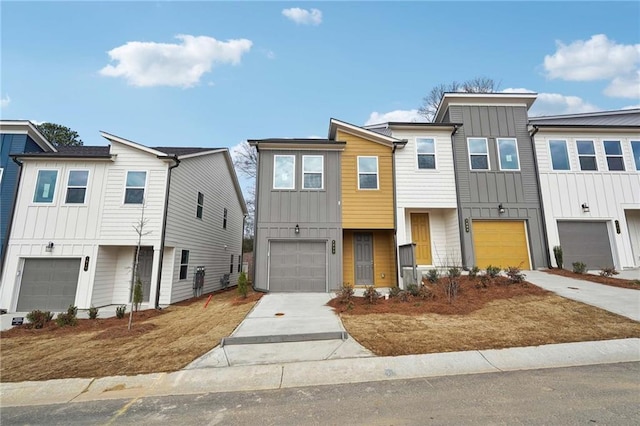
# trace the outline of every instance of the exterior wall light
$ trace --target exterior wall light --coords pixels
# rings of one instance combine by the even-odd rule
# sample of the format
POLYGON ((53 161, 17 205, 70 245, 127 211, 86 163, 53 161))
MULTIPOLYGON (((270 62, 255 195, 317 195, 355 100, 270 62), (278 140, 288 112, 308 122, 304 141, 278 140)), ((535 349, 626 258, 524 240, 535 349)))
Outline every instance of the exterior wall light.
POLYGON ((300 229, 298 224, 297 223, 294 230, 295 234, 299 234, 300 233, 300 229))
POLYGON ((581 205, 583 212, 585 212, 585 213, 590 211, 589 205, 586 202, 581 205))
POLYGON ((501 214, 505 213, 505 210, 501 202, 498 207, 498 211, 500 215, 501 214))
POLYGON ((46 252, 52 252, 52 251, 54 247, 54 244, 51 240, 45 247, 46 252))

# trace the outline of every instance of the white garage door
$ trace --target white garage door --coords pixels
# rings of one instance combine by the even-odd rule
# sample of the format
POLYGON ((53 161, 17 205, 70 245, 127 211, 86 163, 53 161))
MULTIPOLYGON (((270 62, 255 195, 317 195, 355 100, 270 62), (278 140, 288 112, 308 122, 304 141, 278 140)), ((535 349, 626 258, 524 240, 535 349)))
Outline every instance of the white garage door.
POLYGON ((29 312, 36 309, 60 312, 65 310, 75 302, 76 293, 81 260, 77 258, 67 259, 45 258, 47 259, 25 259, 24 264, 17 307, 18 312, 29 312))
POLYGON ((270 241, 269 290, 275 292, 327 292, 326 277, 326 241, 270 241))

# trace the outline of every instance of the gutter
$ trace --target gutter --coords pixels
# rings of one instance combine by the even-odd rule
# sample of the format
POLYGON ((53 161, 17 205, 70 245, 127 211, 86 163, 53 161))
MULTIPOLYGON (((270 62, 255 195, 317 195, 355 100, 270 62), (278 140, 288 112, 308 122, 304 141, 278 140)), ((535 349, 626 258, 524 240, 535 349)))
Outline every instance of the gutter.
POLYGON ((8 249, 8 243, 10 239, 11 231, 15 213, 19 190, 20 189, 21 177, 23 169, 23 163, 19 161, 16 157, 12 156, 12 160, 18 165, 18 172, 12 206, 13 206, 7 225, 6 236, 2 253, 2 257, 0 265, 0 278, 3 271, 8 249))
POLYGON ((454 171, 456 191, 457 208, 457 212, 459 224, 460 244, 462 267, 463 270, 468 270, 468 266, 466 263, 466 253, 464 239, 465 228, 460 196, 460 186, 459 179, 457 175, 457 162, 455 144, 454 136, 457 132, 461 126, 455 123, 453 130, 451 134, 452 152, 454 163, 454 171))
POLYGON ((534 136, 537 134, 540 129, 538 125, 533 125, 533 130, 530 134, 530 139, 533 152, 534 165, 534 169, 536 172, 536 178, 538 195, 539 199, 541 220, 543 239, 545 246, 544 251, 546 258, 547 263, 547 267, 551 267, 551 257, 549 248, 549 244, 547 228, 544 205, 542 194, 540 176, 534 136))
POLYGON ((158 272, 155 299, 155 309, 160 309, 159 303, 161 284, 164 255, 168 210, 170 186, 172 170, 173 169, 179 166, 180 162, 177 155, 168 157, 158 156, 158 158, 170 158, 176 163, 169 167, 167 177, 165 197, 165 203, 163 213, 163 221, 162 226, 160 247, 158 272))

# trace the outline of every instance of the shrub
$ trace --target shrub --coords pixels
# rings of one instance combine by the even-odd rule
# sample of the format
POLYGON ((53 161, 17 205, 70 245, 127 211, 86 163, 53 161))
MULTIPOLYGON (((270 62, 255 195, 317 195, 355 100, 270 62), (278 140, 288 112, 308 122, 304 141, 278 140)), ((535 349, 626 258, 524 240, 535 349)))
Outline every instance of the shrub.
POLYGON ((143 284, 139 276, 136 280, 133 291, 133 303, 134 309, 137 313, 143 300, 143 284))
POLYGON ((445 287, 445 291, 447 295, 450 304, 456 298, 458 293, 459 287, 459 278, 461 274, 460 268, 454 267, 448 269, 447 274, 447 281, 445 287))
POLYGON ((56 324, 60 327, 71 326, 75 326, 77 323, 77 317, 76 319, 77 311, 77 306, 70 305, 66 313, 61 313, 57 315, 56 320, 56 324))
POLYGON ((435 295, 432 290, 428 286, 422 285, 419 289, 418 293, 418 297, 422 299, 432 299, 436 296, 435 295))
POLYGON ((475 280, 480 270, 477 266, 473 266, 469 271, 469 277, 471 280, 475 280))
POLYGON ((524 281, 526 277, 526 276, 522 271, 520 267, 522 265, 517 265, 519 266, 509 266, 505 269, 505 273, 509 279, 510 283, 520 283, 524 281))
POLYGON ((426 276, 428 281, 431 283, 436 283, 438 280, 440 276, 439 271, 436 269, 429 269, 426 276))
POLYGON ((563 269, 563 251, 561 246, 558 245, 553 247, 554 256, 556 261, 557 266, 559 269, 563 269))
POLYGON ((100 310, 92 305, 88 310, 88 314, 90 319, 95 319, 97 318, 100 310))
POLYGON ((461 276, 461 269, 457 267, 453 267, 447 270, 447 277, 450 278, 457 278, 461 276))
POLYGON ((599 273, 600 276, 606 277, 610 277, 614 275, 618 275, 620 273, 614 268, 616 267, 605 267, 607 268, 602 268, 602 269, 599 273))
POLYGON ((402 302, 407 302, 411 299, 411 295, 408 291, 404 290, 402 290, 398 293, 397 298, 402 302))
POLYGON ((586 264, 582 262, 574 262, 572 263, 573 271, 574 273, 581 274, 585 273, 586 269, 586 264))
POLYGON ((390 298, 394 298, 398 297, 399 293, 403 291, 397 286, 394 286, 389 289, 389 296, 390 298))
POLYGON ((419 286, 416 284, 408 284, 406 287, 406 292, 413 296, 418 296, 419 292, 419 286))
POLYGON ((248 281, 246 275, 244 271, 242 271, 239 276, 238 279, 237 290, 239 295, 243 298, 247 298, 248 292, 248 281))
POLYGON ((481 275, 480 278, 480 283, 478 284, 476 284, 476 288, 488 288, 488 284, 490 279, 487 275, 481 275))
POLYGON ((126 311, 126 305, 121 305, 117 307, 116 308, 116 316, 119 320, 120 319, 124 318, 126 311))
POLYGON ((51 321, 53 317, 52 313, 48 311, 33 310, 25 316, 30 323, 29 328, 42 329, 45 325, 47 323, 51 321))
POLYGON ((365 288, 364 295, 365 301, 370 304, 375 304, 377 301, 381 296, 381 294, 373 287, 375 286, 368 286, 365 288))
POLYGON ((345 303, 350 302, 354 294, 354 287, 349 283, 343 283, 342 287, 341 289, 337 291, 336 296, 339 301, 343 303, 345 303))
POLYGON ((486 274, 491 278, 495 278, 500 274, 501 268, 497 266, 488 265, 486 268, 486 274))

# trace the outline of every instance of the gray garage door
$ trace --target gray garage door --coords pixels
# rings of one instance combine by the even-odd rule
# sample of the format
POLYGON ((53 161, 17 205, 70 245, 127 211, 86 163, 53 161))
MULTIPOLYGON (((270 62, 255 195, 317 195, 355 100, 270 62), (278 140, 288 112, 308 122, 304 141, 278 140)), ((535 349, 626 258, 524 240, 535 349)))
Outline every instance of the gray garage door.
POLYGON ((604 267, 610 267, 614 266, 609 235, 606 222, 572 221, 558 221, 558 227, 560 243, 563 250, 564 265, 565 269, 572 269, 572 262, 582 262, 586 264, 588 269, 600 269, 604 267))
POLYGON ((269 290, 275 292, 326 292, 326 242, 322 241, 271 241, 270 249, 269 290))
POLYGON ((63 259, 48 258, 44 259, 25 259, 17 307, 17 311, 28 312, 36 309, 54 311, 65 311, 75 301, 80 265, 80 259, 63 259))

